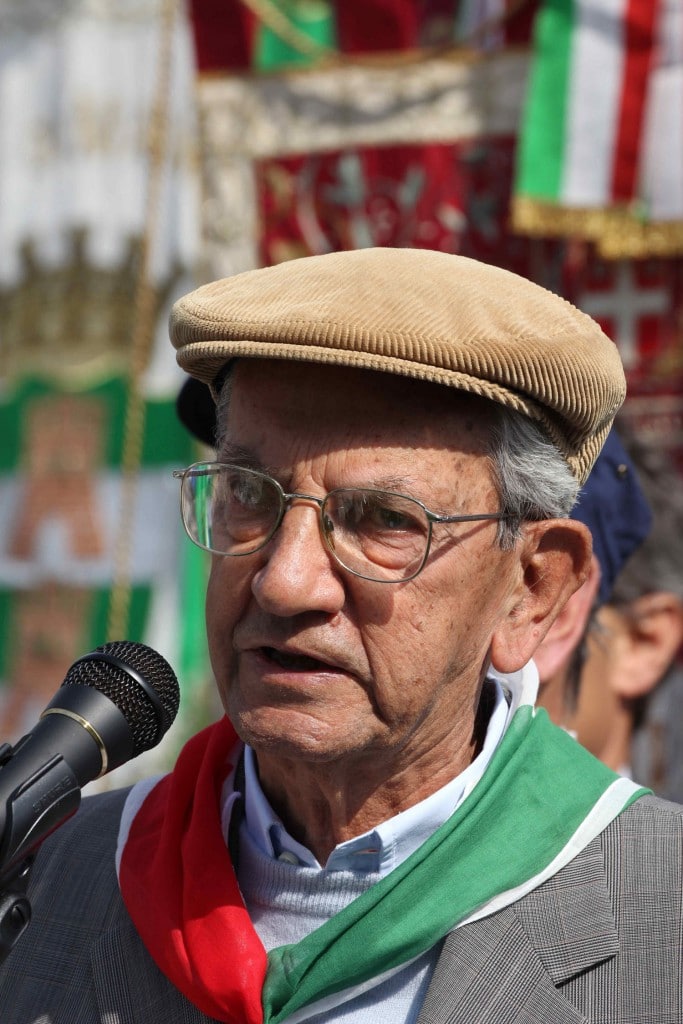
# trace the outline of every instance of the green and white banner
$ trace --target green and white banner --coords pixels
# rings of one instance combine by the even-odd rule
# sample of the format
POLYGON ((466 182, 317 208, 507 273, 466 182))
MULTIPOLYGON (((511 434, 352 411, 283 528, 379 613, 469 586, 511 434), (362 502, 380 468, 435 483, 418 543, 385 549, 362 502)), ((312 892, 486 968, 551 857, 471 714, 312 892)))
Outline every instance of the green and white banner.
POLYGON ((166 321, 173 298, 194 286, 198 247, 198 199, 193 98, 194 68, 189 30, 181 6, 170 0, 84 0, 56 5, 50 0, 13 0, 0 10, 0 427, 0 740, 14 741, 32 724, 77 657, 112 638, 144 641, 169 659, 179 677, 183 699, 175 746, 201 722, 202 685, 207 673, 203 628, 204 561, 183 536, 173 471, 196 458, 195 444, 176 420, 174 401, 182 380, 167 338, 166 321))

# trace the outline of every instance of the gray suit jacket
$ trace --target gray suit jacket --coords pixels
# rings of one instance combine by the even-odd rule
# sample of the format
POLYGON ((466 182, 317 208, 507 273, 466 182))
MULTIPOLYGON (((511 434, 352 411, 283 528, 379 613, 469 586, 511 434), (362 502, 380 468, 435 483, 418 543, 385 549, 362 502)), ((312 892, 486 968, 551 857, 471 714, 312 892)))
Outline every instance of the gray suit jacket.
MULTIPOLYGON (((447 936, 418 1023, 426 1024, 683 1024, 683 807, 647 797, 636 802, 566 868, 532 894, 491 917, 456 930, 447 936)), ((119 896, 114 869, 114 850, 124 792, 86 799, 76 816, 45 843, 37 862, 31 889, 34 920, 0 970, 0 1021, 4 1024, 211 1024, 160 974, 138 937, 119 896)), ((226 964, 226 970, 239 970, 239 964, 226 964)))

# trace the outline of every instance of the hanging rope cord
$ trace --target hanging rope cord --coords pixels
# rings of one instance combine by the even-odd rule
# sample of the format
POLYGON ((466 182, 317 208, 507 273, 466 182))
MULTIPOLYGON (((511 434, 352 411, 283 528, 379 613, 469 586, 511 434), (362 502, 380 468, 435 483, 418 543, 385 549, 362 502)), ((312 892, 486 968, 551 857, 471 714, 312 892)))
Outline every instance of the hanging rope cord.
POLYGON ((114 558, 114 571, 107 626, 108 640, 119 639, 127 633, 131 596, 130 564, 135 507, 142 455, 145 425, 145 403, 141 385, 144 372, 148 364, 156 327, 156 307, 155 290, 151 277, 152 246, 157 234, 165 158, 167 150, 174 25, 177 12, 177 0, 161 0, 160 10, 158 67, 150 115, 147 142, 148 168, 147 193, 134 300, 134 314, 129 355, 129 365, 121 463, 121 511, 114 558))

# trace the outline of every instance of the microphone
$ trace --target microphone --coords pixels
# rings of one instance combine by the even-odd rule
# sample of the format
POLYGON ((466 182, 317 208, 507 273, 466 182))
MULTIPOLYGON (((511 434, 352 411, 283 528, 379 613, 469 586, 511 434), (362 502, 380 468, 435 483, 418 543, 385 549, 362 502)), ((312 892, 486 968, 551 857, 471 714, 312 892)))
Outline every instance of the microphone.
POLYGON ((43 712, 37 725, 14 746, 0 745, 0 885, 20 874, 43 840, 78 810, 82 787, 158 744, 172 723, 179 707, 179 685, 170 664, 159 654, 142 643, 115 640, 78 659, 69 670, 62 685, 43 712))

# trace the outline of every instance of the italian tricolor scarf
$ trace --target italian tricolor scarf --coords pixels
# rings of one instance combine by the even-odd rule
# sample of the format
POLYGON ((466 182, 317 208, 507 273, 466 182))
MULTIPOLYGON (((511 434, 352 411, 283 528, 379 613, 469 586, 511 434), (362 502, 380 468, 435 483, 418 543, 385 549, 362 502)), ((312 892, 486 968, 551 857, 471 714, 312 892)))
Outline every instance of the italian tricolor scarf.
POLYGON ((536 21, 532 67, 519 144, 513 220, 516 230, 548 234, 569 234, 595 239, 606 256, 637 256, 683 252, 683 11, 679 0, 544 0, 536 21))
POLYGON ((225 718, 197 735, 185 746, 173 771, 162 779, 132 790, 123 818, 118 854, 119 882, 124 902, 140 935, 160 969, 187 998, 208 1016, 230 1024, 279 1024, 304 1007, 331 1005, 401 967, 434 945, 452 929, 491 914, 539 886, 571 860, 644 790, 615 775, 529 704, 518 706, 482 779, 448 819, 419 850, 341 912, 299 942, 265 952, 245 909, 222 831, 221 814, 225 782, 233 773, 241 747, 225 718))

